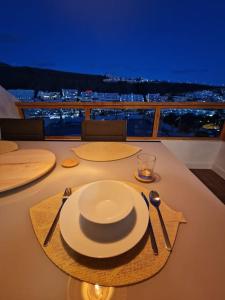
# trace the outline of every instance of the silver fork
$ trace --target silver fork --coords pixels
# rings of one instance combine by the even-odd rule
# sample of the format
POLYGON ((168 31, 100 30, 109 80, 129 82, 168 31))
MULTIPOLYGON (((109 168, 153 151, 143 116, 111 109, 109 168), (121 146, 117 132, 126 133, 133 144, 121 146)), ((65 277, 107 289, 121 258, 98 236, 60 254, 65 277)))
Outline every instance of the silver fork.
POLYGON ((51 239, 57 224, 60 214, 62 208, 64 204, 68 198, 72 193, 72 192, 71 188, 66 188, 64 192, 61 205, 58 210, 58 211, 50 228, 46 236, 45 240, 43 244, 44 247, 46 247, 51 239))

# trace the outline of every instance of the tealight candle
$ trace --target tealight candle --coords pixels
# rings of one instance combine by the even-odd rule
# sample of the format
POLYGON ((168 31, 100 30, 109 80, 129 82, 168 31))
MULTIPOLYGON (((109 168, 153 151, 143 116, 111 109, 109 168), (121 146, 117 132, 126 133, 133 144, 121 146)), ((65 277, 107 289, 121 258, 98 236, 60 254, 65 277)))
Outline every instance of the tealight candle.
POLYGON ((140 153, 142 154, 137 155, 138 163, 138 175, 141 179, 148 180, 153 178, 155 164, 156 160, 156 156, 154 155, 149 154, 145 153, 140 153))

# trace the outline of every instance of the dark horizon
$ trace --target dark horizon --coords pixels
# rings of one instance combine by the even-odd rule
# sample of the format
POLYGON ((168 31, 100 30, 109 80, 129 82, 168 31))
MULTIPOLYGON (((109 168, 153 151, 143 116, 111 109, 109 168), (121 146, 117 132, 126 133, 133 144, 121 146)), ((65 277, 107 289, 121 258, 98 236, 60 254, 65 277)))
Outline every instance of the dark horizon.
MULTIPOLYGON (((54 71, 69 74, 78 74, 82 76, 90 76, 107 77, 113 74, 106 74, 108 73, 103 74, 89 73, 80 72, 72 71, 68 71, 56 69, 52 67, 53 68, 41 67, 36 67, 25 65, 12 65, 8 63, 1 61, 0 62, 0 66, 8 66, 14 68, 24 68, 40 70, 45 71, 54 71)), ((143 78, 149 80, 149 82, 165 82, 173 84, 182 84, 199 85, 212 87, 219 88, 223 88, 225 85, 225 84, 212 84, 200 82, 194 82, 188 81, 190 82, 181 81, 163 80, 156 78, 146 78, 139 76, 135 77, 123 76, 122 76, 119 75, 114 77, 123 78, 124 80, 129 79, 134 79, 143 78)), ((1 75, 0 77, 0 85, 1 83, 1 75)))
POLYGON ((139 79, 127 80, 114 79, 108 80, 107 77, 100 75, 68 72, 49 69, 26 67, 15 67, 4 63, 0 63, 0 84, 7 89, 26 89, 50 91, 59 91, 62 89, 77 89, 81 91, 91 90, 97 92, 107 92, 112 93, 116 92, 122 94, 141 94, 146 95, 149 93, 160 93, 160 95, 180 95, 184 93, 197 91, 212 90, 220 94, 222 93, 223 86, 219 86, 193 83, 188 83, 165 81, 143 81, 139 79))

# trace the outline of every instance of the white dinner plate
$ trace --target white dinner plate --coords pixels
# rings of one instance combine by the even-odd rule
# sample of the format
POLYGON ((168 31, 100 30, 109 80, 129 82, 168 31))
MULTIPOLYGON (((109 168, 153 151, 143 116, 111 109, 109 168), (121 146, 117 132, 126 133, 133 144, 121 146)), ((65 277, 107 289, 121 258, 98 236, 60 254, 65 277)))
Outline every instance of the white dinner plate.
POLYGON ((60 216, 59 224, 61 233, 66 243, 74 250, 79 253, 90 257, 101 258, 109 258, 124 253, 136 245, 144 235, 148 224, 149 216, 148 208, 147 207, 139 192, 138 192, 132 187, 134 195, 133 200, 134 207, 130 214, 127 217, 120 221, 112 224, 98 224, 88 221, 80 214, 78 204, 79 189, 72 194, 63 206, 60 216))

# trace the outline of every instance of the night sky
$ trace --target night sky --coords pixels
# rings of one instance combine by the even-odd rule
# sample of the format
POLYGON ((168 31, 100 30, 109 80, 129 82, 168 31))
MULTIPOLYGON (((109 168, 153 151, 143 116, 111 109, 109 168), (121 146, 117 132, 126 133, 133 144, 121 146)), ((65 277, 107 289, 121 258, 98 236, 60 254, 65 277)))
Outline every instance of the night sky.
POLYGON ((219 84, 225 84, 225 0, 86 0, 13 0, 9 1, 0 0, 0 61, 17 66, 30 66, 83 73, 100 74, 108 74, 135 77, 140 76, 151 79, 219 84))

